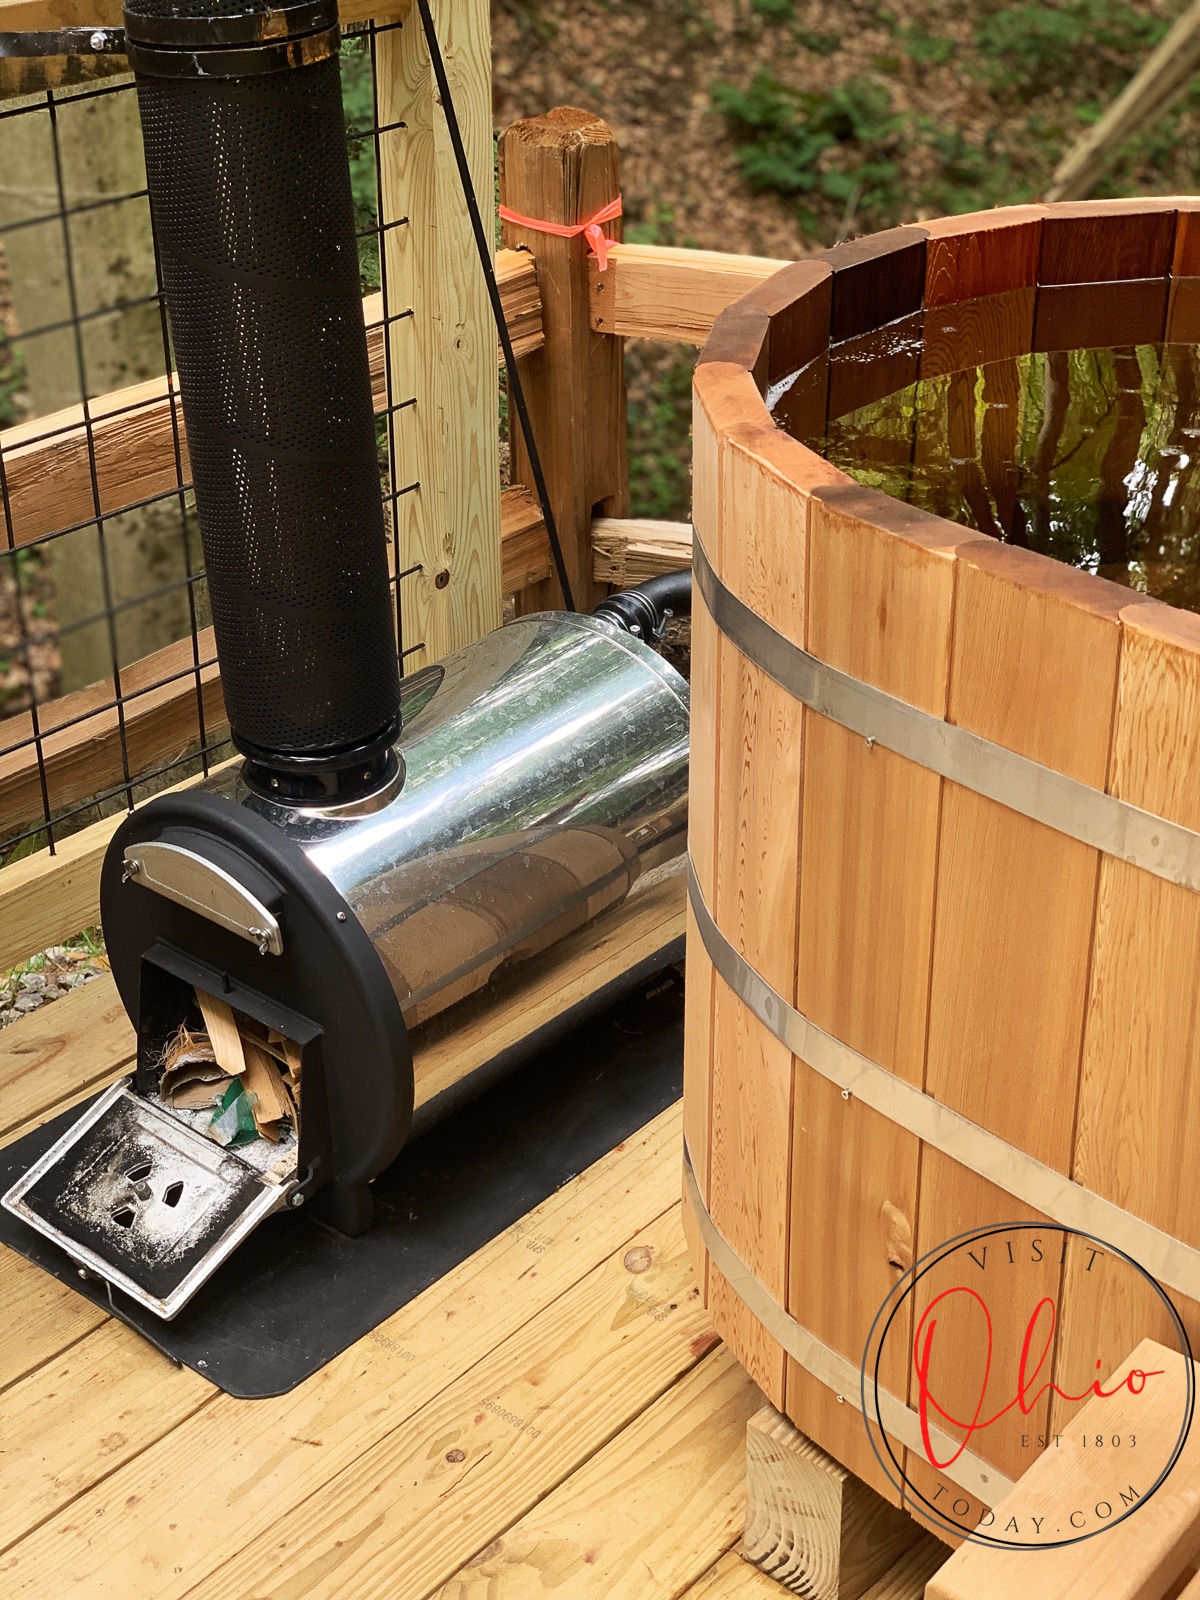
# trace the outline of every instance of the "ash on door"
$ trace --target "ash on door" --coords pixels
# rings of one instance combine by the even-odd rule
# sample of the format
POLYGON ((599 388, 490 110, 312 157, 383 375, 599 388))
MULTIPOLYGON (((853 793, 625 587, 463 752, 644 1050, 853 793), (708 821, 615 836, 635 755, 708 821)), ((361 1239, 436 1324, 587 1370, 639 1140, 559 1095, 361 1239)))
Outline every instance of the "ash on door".
POLYGON ((122 1094, 26 1192, 23 1205, 66 1238, 97 1253, 154 1297, 165 1299, 262 1191, 261 1175, 235 1155, 192 1132, 131 1094, 122 1094))

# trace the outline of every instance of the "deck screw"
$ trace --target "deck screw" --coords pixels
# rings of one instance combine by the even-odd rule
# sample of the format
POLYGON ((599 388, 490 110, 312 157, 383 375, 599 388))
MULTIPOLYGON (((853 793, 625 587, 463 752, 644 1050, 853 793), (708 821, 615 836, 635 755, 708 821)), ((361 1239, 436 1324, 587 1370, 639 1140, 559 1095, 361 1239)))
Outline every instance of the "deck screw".
POLYGON ((841 1092, 843 1099, 847 1101, 851 1100, 851 1091, 847 1088, 843 1088, 841 1092))
POLYGON ((835 1395, 836 1401, 839 1405, 845 1405, 845 1397, 840 1394, 835 1395))
POLYGON ((876 743, 876 739, 872 736, 868 736, 865 741, 868 749, 872 749, 876 743))

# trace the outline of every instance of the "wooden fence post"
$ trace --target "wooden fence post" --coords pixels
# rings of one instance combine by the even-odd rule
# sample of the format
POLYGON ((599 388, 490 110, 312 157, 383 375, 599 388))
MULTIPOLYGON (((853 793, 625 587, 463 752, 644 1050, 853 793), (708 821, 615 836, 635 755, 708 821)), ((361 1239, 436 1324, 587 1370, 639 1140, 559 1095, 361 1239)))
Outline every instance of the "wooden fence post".
MULTIPOLYGON (((526 247, 536 256, 543 311, 544 346, 520 361, 537 443, 576 605, 588 611, 604 592, 592 576, 591 522, 594 516, 621 517, 628 511, 623 340, 591 330, 588 285, 588 243, 582 235, 564 239, 506 221, 502 240, 509 248, 526 247)), ((501 203, 528 218, 568 225, 586 221, 619 194, 619 150, 609 125, 589 112, 564 106, 541 117, 515 122, 501 135, 499 177, 501 203)), ((518 596, 519 611, 561 603, 557 583, 552 580, 518 596)), ((514 481, 532 485, 528 457, 510 406, 514 481)), ((610 238, 622 238, 619 219, 604 226, 610 238)))
MULTIPOLYGON (((396 501, 402 570, 420 566, 401 586, 404 647, 425 646, 404 663, 411 671, 497 628, 501 620, 498 404, 495 333, 488 297, 420 22, 414 6, 401 27, 379 32, 375 46, 380 137, 379 214, 387 273, 387 342, 392 403, 415 402, 391 415, 397 488, 409 490, 396 501)), ((491 215, 493 191, 489 0, 431 0, 479 205, 485 217, 491 215)))
POLYGON ((857 1600, 913 1547, 920 1543, 922 1568, 915 1594, 946 1554, 905 1511, 893 1506, 822 1451, 768 1404, 747 1422, 746 1526, 743 1552, 745 1559, 806 1600, 857 1600))

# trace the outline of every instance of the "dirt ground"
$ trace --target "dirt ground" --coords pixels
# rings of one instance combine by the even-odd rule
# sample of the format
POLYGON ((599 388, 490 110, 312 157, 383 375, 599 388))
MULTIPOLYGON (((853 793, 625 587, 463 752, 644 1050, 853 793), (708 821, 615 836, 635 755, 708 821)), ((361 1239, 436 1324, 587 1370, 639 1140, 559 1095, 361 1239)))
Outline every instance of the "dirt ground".
MULTIPOLYGON (((620 143, 628 236, 644 240, 785 257, 806 253, 853 234, 946 212, 1036 197, 1063 153, 1123 85, 1183 6, 1178 0, 1045 0, 1032 4, 971 4, 947 0, 742 0, 493 0, 494 108, 497 128, 560 104, 575 104, 605 117, 620 143), (787 142, 787 127, 753 130, 727 115, 722 96, 729 88, 744 95, 764 72, 778 83, 793 119, 834 141, 814 161, 819 172, 851 180, 814 195, 789 196, 751 185, 738 146, 787 142), (865 165, 893 170, 869 173, 856 201, 852 178, 865 165), (798 221, 798 205, 812 213, 807 229, 798 221), (850 85, 850 105, 837 98, 850 85)), ((1146 133, 1132 140, 1099 193, 1191 190, 1200 158, 1200 97, 1193 91, 1146 133)))
POLYGON ((712 0, 702 8, 712 18, 713 37, 687 13, 700 9, 656 0, 644 4, 593 0, 497 0, 493 7, 493 105, 498 127, 561 104, 574 104, 603 116, 613 128, 621 150, 627 233, 654 230, 653 241, 784 257, 805 248, 799 229, 781 205, 752 196, 741 181, 732 144, 710 99, 709 84, 727 59, 741 56, 740 71, 750 62, 746 40, 735 30, 735 0, 712 0))

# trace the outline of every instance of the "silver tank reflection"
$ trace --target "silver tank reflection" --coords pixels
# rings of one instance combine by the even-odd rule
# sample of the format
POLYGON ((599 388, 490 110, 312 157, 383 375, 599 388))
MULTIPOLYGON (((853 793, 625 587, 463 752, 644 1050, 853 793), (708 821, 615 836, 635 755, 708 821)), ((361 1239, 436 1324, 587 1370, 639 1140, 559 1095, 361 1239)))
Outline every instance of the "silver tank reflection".
POLYGON ((647 873, 682 854, 687 836, 688 688, 684 679, 652 649, 603 620, 550 612, 509 624, 404 682, 404 729, 397 747, 406 771, 399 793, 341 811, 292 808, 256 796, 238 780, 213 786, 263 815, 298 843, 339 890, 373 939, 411 1027, 485 985, 496 972, 538 954, 625 899, 647 873))

